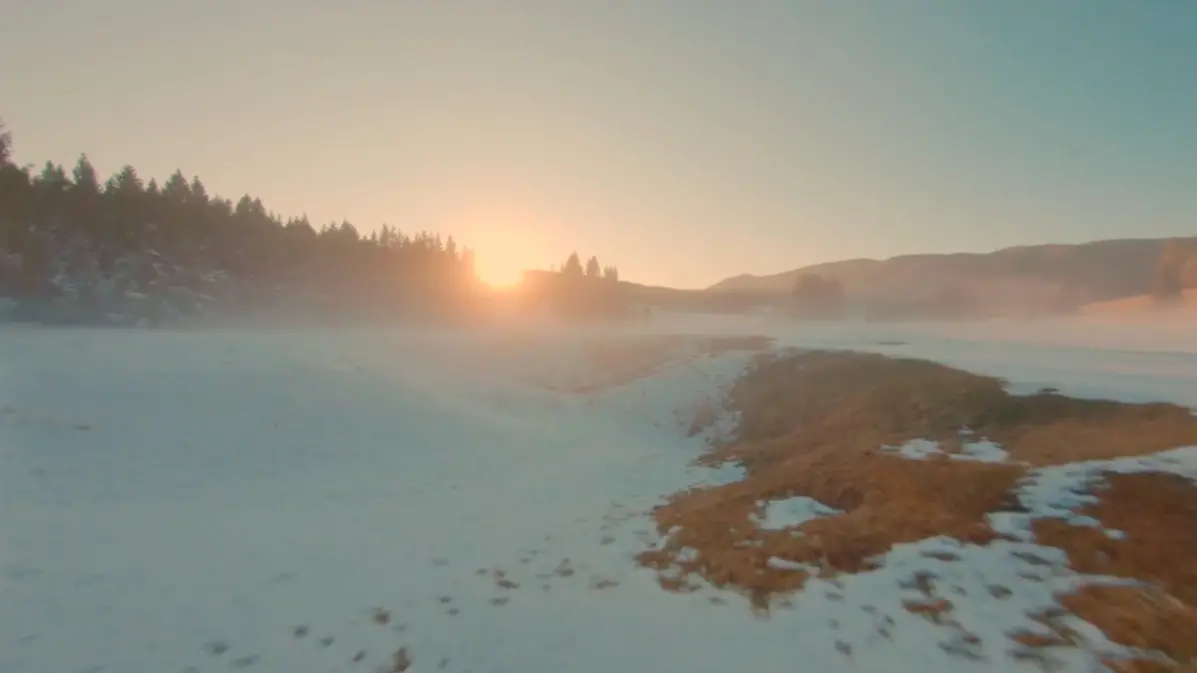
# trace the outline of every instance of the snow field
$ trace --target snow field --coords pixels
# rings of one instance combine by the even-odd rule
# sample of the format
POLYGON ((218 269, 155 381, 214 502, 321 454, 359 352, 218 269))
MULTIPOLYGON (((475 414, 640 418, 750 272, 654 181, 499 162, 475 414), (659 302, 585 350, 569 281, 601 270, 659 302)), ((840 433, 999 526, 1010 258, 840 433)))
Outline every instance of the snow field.
MULTIPOLYGON (((1023 541, 974 547, 939 538, 893 548, 878 570, 830 581, 814 580, 766 621, 753 616, 740 597, 707 587, 688 595, 665 592, 632 556, 661 542, 647 513, 665 496, 697 483, 722 483, 740 476, 734 465, 714 470, 691 465, 709 439, 731 428, 726 416, 697 436, 686 437, 696 409, 714 403, 752 356, 744 352, 678 362, 630 383, 581 395, 550 391, 524 375, 577 378, 578 337, 514 339, 420 331, 176 332, 5 329, 0 372, 0 673, 215 671, 376 671, 406 647, 413 671, 837 671, 1039 670, 1034 662, 1008 658, 1010 631, 1043 629, 1026 615, 1051 606, 1053 593, 1081 582, 1058 551, 1023 541), (904 610, 903 602, 929 600, 919 575, 934 573, 932 592, 952 600, 954 624, 937 624, 904 610)), ((1114 390, 1129 377, 1129 398, 1151 395, 1197 405, 1197 356, 1181 354, 1163 368, 1156 353, 1110 355, 1104 347, 1020 344, 908 329, 880 337, 865 328, 808 331, 772 328, 785 344, 839 345, 927 357, 1009 377, 1016 386, 1054 385, 1064 391, 1114 390)), ((1067 516, 1090 477, 1100 470, 1163 469, 1197 477, 1197 454, 1185 449, 1156 458, 1035 471, 1019 495, 1030 516, 1002 515, 996 525, 1024 535, 1031 516, 1067 516)), ((813 500, 798 507, 763 502, 771 526, 795 525, 801 517, 834 514, 813 500)), ((1054 653, 1064 671, 1093 671, 1101 635, 1080 625, 1095 647, 1054 653)), ((1000 447, 985 447, 974 459, 1003 460, 1000 447)))

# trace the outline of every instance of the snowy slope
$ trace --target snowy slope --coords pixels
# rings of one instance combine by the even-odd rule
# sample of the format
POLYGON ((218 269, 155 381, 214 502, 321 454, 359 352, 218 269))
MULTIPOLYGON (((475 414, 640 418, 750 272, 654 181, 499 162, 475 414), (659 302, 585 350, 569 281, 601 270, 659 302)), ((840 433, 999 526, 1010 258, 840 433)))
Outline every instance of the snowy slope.
MULTIPOLYGON (((1020 625, 1050 597, 1013 577, 1022 569, 991 550, 958 549, 943 539, 894 550, 884 570, 857 576, 836 587, 811 586, 792 609, 761 622, 740 599, 706 590, 682 596, 663 591, 632 555, 659 542, 645 512, 664 496, 698 482, 735 476, 692 466, 704 439, 685 437, 692 411, 734 378, 749 356, 742 353, 681 363, 629 384, 583 396, 552 392, 520 375, 530 370, 575 372, 578 336, 541 340, 421 331, 189 332, 16 329, 0 330, 0 673, 226 671, 303 673, 394 668, 394 653, 403 647, 412 671, 532 672, 853 670, 889 671, 1037 670, 1031 662, 962 659, 944 652, 943 630, 901 611, 899 581, 930 560, 918 552, 949 546, 972 563, 962 586, 1008 580, 1016 596, 1001 606, 979 600, 961 608, 970 628, 986 636, 1020 625)), ((675 330, 775 333, 787 343, 850 346, 929 357, 1064 390, 1105 391, 1129 381, 1127 397, 1162 397, 1197 406, 1197 354, 1110 354, 1101 347, 1017 343, 912 327, 888 336, 857 329, 796 330, 772 324, 720 326, 705 322, 670 326, 675 330)), ((1063 654, 1066 670, 1089 670, 1087 654, 1063 654)))

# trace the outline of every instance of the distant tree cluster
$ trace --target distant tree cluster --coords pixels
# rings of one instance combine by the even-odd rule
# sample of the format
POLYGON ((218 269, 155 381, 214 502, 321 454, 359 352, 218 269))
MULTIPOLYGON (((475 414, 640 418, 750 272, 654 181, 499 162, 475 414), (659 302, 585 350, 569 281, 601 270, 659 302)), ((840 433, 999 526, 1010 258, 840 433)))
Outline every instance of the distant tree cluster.
POLYGON ((835 320, 844 319, 847 311, 847 298, 842 284, 834 278, 812 273, 803 273, 796 278, 791 292, 791 311, 801 318, 820 320, 835 320))
POLYGON ((1151 284, 1151 296, 1157 303, 1169 303, 1181 300, 1186 289, 1197 287, 1197 247, 1191 240, 1171 239, 1165 243, 1160 257, 1154 269, 1151 284))
POLYGON ((1078 281, 1070 279, 1062 282, 1057 288, 1056 293, 1047 308, 1049 313, 1057 315, 1072 315, 1078 313, 1085 302, 1085 287, 1078 281))
POLYGON ((154 179, 145 180, 130 165, 103 182, 85 153, 70 172, 49 161, 38 171, 12 164, 12 136, 0 126, 0 293, 25 299, 57 300, 69 294, 73 302, 97 302, 100 295, 125 308, 133 300, 156 306, 181 293, 241 309, 286 305, 332 312, 366 312, 380 316, 412 312, 452 314, 466 310, 476 281, 473 252, 453 240, 425 232, 405 233, 387 225, 365 237, 348 221, 314 227, 305 216, 285 218, 268 210, 259 199, 246 195, 235 201, 210 194, 198 177, 189 179, 179 170, 160 184, 154 179))
POLYGON ((577 252, 572 252, 558 270, 562 275, 574 277, 600 278, 614 282, 619 281, 619 273, 616 266, 601 266, 597 256, 590 256, 584 267, 577 252))
POLYGON ((525 306, 534 311, 545 311, 559 318, 571 321, 597 321, 624 320, 634 316, 632 293, 628 284, 619 282, 619 272, 615 266, 602 266, 596 256, 591 256, 584 264, 577 252, 572 252, 560 266, 548 271, 533 272, 526 275, 523 289, 525 306))

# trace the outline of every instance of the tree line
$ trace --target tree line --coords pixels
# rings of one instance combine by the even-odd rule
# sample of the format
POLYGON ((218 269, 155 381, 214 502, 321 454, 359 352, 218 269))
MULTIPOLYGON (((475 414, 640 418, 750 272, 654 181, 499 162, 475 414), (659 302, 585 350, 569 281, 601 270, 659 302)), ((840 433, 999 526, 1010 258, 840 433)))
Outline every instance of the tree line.
POLYGON ((533 313, 547 312, 559 319, 574 322, 597 322, 620 321, 643 318, 646 314, 631 284, 619 282, 619 270, 613 265, 603 266, 596 256, 592 256, 584 263, 576 251, 570 254, 561 265, 552 265, 548 270, 528 271, 518 289, 520 304, 524 310, 533 313))
POLYGON ((602 266, 596 256, 591 256, 583 266, 580 256, 574 250, 556 272, 568 277, 583 277, 595 279, 602 279, 613 282, 618 282, 619 278, 618 268, 614 265, 602 266))
POLYGON ((476 282, 473 251, 449 237, 424 231, 404 232, 387 224, 365 236, 349 221, 313 225, 306 216, 284 218, 247 193, 235 201, 209 192, 200 179, 177 171, 161 182, 144 178, 128 164, 103 181, 86 154, 81 154, 71 170, 48 161, 38 169, 13 163, 13 135, 0 122, 0 294, 28 300, 50 300, 104 280, 107 293, 114 296, 166 295, 169 289, 191 286, 194 291, 220 296, 242 309, 286 304, 332 311, 414 312, 451 314, 467 311, 476 282), (125 290, 108 287, 114 282, 125 285, 125 290))

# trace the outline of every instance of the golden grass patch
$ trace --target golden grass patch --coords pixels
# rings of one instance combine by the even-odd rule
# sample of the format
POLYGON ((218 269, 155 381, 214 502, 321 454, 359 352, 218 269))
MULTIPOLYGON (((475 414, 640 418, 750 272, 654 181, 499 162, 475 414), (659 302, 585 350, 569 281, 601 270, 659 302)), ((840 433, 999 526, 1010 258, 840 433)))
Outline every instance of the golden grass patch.
POLYGON ((1142 586, 1089 586, 1059 597, 1062 608, 1099 628, 1113 643, 1162 653, 1173 661, 1137 660, 1117 662, 1116 670, 1138 673, 1193 670, 1197 663, 1197 540, 1197 487, 1190 480, 1169 473, 1103 474, 1104 487, 1094 490, 1100 501, 1078 511, 1101 522, 1104 527, 1121 531, 1124 535, 1111 538, 1103 529, 1071 525, 1063 520, 1046 519, 1032 523, 1038 542, 1065 550, 1071 565, 1077 572, 1139 580, 1142 586))
POLYGON ((970 373, 925 360, 892 358, 877 354, 817 350, 765 358, 732 389, 732 409, 741 413, 740 445, 710 457, 716 460, 726 457, 750 462, 803 451, 805 444, 833 434, 851 450, 866 451, 877 446, 870 443, 878 437, 891 446, 915 439, 937 441, 950 453, 966 440, 961 431, 998 443, 1009 452, 1012 460, 1040 466, 1145 454, 1197 443, 1197 417, 1187 408, 1165 403, 1139 404, 1072 398, 1052 392, 1016 396, 1007 392, 1001 379, 970 373))
POLYGON ((872 567, 869 560, 888 551, 893 545, 943 535, 983 545, 997 536, 986 523, 986 513, 1001 508, 1025 468, 1009 465, 939 461, 916 462, 878 451, 856 454, 829 444, 794 457, 748 479, 724 486, 698 489, 681 494, 655 513, 661 531, 675 530, 663 549, 642 553, 640 562, 663 571, 676 566, 683 574, 694 572, 718 586, 735 586, 750 593, 758 607, 764 607, 770 594, 799 589, 809 573, 775 567, 769 564, 770 557, 809 566, 827 577, 840 572, 857 572, 872 567), (839 515, 814 519, 799 527, 801 536, 790 530, 761 530, 753 520, 761 501, 792 495, 802 494, 845 512, 839 515), (679 559, 680 549, 698 550, 679 559), (940 489, 944 482, 953 482, 954 488, 940 489))
MULTIPOLYGON (((799 590, 812 572, 826 577, 870 569, 874 559, 896 545, 942 535, 983 546, 999 536, 988 525, 987 514, 1019 508, 1013 488, 1029 467, 1144 454, 1197 442, 1197 419, 1188 409, 1168 404, 1137 404, 1075 399, 1049 392, 1021 397, 1005 392, 1002 381, 925 361, 851 352, 807 351, 765 356, 730 390, 729 405, 739 416, 736 440, 712 449, 701 461, 711 465, 734 460, 746 466, 747 478, 736 483, 694 489, 677 494, 654 512, 659 531, 668 535, 662 548, 641 553, 639 562, 658 571, 665 587, 681 590, 693 586, 686 578, 695 575, 717 586, 742 589, 758 608, 767 608, 771 595, 799 590), (937 441, 955 450, 974 437, 998 442, 1009 454, 1011 463, 990 463, 939 456, 931 460, 913 461, 883 449, 918 439, 937 441), (844 513, 813 519, 787 530, 764 530, 755 522, 762 502, 797 495, 808 496, 844 513)), ((1119 519, 1111 525, 1130 531, 1134 528, 1119 519)), ((1147 546, 1169 544, 1153 538, 1147 546)))

